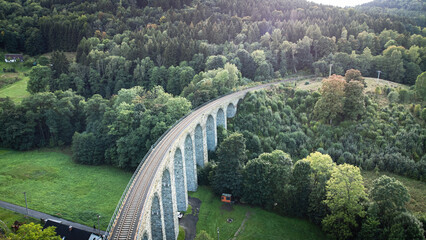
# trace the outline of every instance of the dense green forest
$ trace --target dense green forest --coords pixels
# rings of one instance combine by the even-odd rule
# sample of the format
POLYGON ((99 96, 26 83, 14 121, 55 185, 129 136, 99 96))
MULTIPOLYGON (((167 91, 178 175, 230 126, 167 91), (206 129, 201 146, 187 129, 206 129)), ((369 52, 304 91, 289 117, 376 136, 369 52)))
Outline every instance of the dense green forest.
MULTIPOLYGON (((305 1, 277 0, 105 0, 83 1, 57 0, 0 0, 0 54, 25 53, 25 66, 30 68, 27 90, 31 95, 18 104, 8 98, 0 100, 0 147, 24 150, 46 147, 71 146, 74 162, 95 165, 106 164, 133 171, 158 138, 179 119, 196 107, 212 99, 240 88, 261 82, 276 81, 295 74, 325 77, 319 90, 309 91, 297 89, 293 84, 248 94, 239 106, 237 116, 228 123, 228 130, 218 129, 218 150, 209 154, 212 161, 206 168, 199 170, 199 183, 211 186, 216 193, 230 192, 242 201, 287 215, 310 219, 335 239, 423 239, 426 216, 422 213, 415 215, 404 209, 409 197, 405 187, 395 179, 384 176, 375 181, 369 193, 365 191, 360 170, 385 171, 422 181, 426 180, 426 44, 425 2, 416 0, 378 0, 353 8, 342 8, 320 5, 305 1), (377 77, 378 70, 382 79, 407 85, 407 88, 393 88, 392 84, 376 87, 374 93, 365 94, 367 85, 364 77, 377 77), (64 52, 75 52, 75 59, 69 59, 64 52), (41 54, 52 53, 49 59, 41 54)), ((3 72, 17 71, 12 68, 4 68, 3 72)))
POLYGON ((170 93, 179 94, 191 80, 191 71, 177 83, 169 84, 169 74, 176 75, 170 67, 191 67, 195 74, 223 66, 222 62, 228 62, 237 66, 243 77, 253 80, 262 80, 286 75, 301 71, 315 72, 320 75, 327 75, 329 64, 334 64, 333 72, 343 75, 347 69, 360 69, 364 76, 376 76, 376 71, 381 70, 383 78, 412 85, 418 74, 426 70, 425 52, 426 40, 426 30, 407 17, 401 17, 390 14, 369 14, 351 9, 341 9, 300 1, 270 0, 266 2, 254 0, 248 1, 235 0, 229 1, 89 1, 2 1, 0 46, 9 52, 22 52, 34 55, 54 50, 77 51, 76 63, 52 74, 52 83, 35 91, 44 91, 48 86, 50 91, 72 89, 85 98, 97 93, 108 98, 122 88, 128 88, 138 85, 148 88, 159 84, 170 93))
POLYGON ((426 26, 426 17, 424 13, 426 10, 426 2, 419 0, 374 0, 374 1, 357 6, 356 8, 362 11, 366 11, 371 13, 380 14, 388 14, 397 16, 408 17, 412 19, 417 25, 424 27, 426 26))

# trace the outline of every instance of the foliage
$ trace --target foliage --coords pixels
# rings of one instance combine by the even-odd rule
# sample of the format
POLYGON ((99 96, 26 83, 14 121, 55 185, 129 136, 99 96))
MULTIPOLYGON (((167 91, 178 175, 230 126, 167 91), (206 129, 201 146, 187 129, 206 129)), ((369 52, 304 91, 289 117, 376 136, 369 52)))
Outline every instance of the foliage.
POLYGON ((57 235, 55 231, 55 227, 49 227, 43 230, 42 226, 39 224, 30 223, 28 224, 21 225, 16 234, 12 233, 11 233, 7 236, 12 240, 61 240, 60 236, 57 235))
POLYGON ((364 96, 363 92, 364 86, 360 81, 355 80, 351 80, 346 85, 344 91, 345 91, 344 110, 345 118, 348 120, 356 120, 365 113, 365 105, 364 96))
POLYGON ((179 234, 177 238, 179 240, 184 240, 185 238, 185 229, 181 226, 179 226, 179 234))
MULTIPOLYGON (((239 114, 233 119, 230 120, 234 131, 241 131, 247 140, 248 156, 251 158, 256 158, 263 152, 271 152, 276 149, 281 150, 289 154, 293 158, 305 157, 308 153, 305 149, 309 149, 310 147, 307 141, 308 138, 301 125, 298 121, 295 115, 295 111, 291 108, 284 92, 290 90, 278 87, 273 89, 269 92, 261 91, 247 94, 244 101, 239 105, 238 110, 239 114)), ((298 98, 302 98, 308 94, 302 91, 297 93, 298 98)), ((310 104, 314 104, 315 99, 309 98, 310 104)))
POLYGON ((242 193, 242 174, 243 166, 247 160, 245 153, 246 149, 245 140, 241 133, 234 133, 229 136, 222 142, 218 148, 217 153, 219 163, 217 167, 214 172, 214 175, 212 181, 212 186, 216 194, 229 193, 236 197, 241 197, 242 193))
POLYGON ((188 86, 183 89, 183 94, 194 106, 198 106, 205 102, 230 92, 234 88, 242 83, 241 74, 237 67, 232 64, 226 63, 223 68, 218 68, 213 70, 209 70, 206 72, 202 72, 196 75, 188 86))
POLYGON ((273 187, 274 182, 271 176, 272 169, 272 164, 264 160, 259 159, 255 159, 249 161, 245 167, 243 174, 244 184, 244 201, 254 205, 262 206, 260 207, 273 206, 270 202, 273 198, 274 191, 273 187))
POLYGON ((345 75, 345 79, 348 84, 351 80, 353 80, 363 82, 364 82, 364 78, 362 76, 361 72, 358 70, 354 69, 350 69, 346 71, 345 75))
POLYGON ((75 131, 81 131, 84 127, 84 121, 81 102, 83 98, 70 91, 64 92, 60 91, 54 93, 40 93, 32 95, 24 99, 20 105, 16 105, 10 100, 0 102, 0 121, 4 127, 1 130, 1 146, 15 149, 26 150, 37 147, 70 145, 72 136, 75 131))
POLYGON ((195 240, 213 240, 213 238, 204 230, 202 230, 196 235, 195 240))
POLYGON ((426 207, 423 203, 422 199, 426 192, 426 182, 412 179, 410 178, 401 176, 387 172, 381 172, 375 173, 377 172, 363 170, 362 173, 364 179, 364 183, 368 193, 373 186, 373 182, 377 179, 384 175, 394 178, 402 183, 407 189, 412 199, 407 203, 406 207, 410 212, 417 213, 426 212, 426 207))
POLYGON ((28 83, 27 90, 29 92, 33 94, 35 93, 44 92, 48 90, 48 86, 51 80, 51 71, 49 67, 43 66, 37 66, 32 69, 30 73, 30 79, 28 83))
POLYGON ((310 161, 306 160, 300 160, 295 163, 293 170, 293 184, 295 188, 294 191, 294 197, 295 203, 293 206, 295 215, 301 217, 307 216, 308 209, 309 205, 309 196, 311 192, 312 185, 311 184, 311 172, 312 170, 310 166, 310 161))
POLYGON ((289 155, 280 150, 276 150, 271 153, 263 153, 256 159, 250 160, 245 166, 243 172, 243 197, 244 201, 254 205, 261 206, 265 208, 271 209, 276 202, 281 204, 287 200, 292 200, 285 197, 289 194, 287 189, 282 187, 290 183, 291 179, 292 160, 289 155))
POLYGON ((390 224, 395 217, 400 213, 406 211, 405 205, 409 201, 410 197, 407 190, 403 184, 397 180, 393 178, 384 175, 373 182, 373 186, 370 191, 370 197, 373 202, 372 208, 380 219, 383 224, 390 224))
POLYGON ((304 159, 310 163, 311 171, 311 177, 312 181, 311 188, 312 189, 309 198, 309 202, 308 215, 311 221, 317 224, 319 224, 323 218, 327 215, 328 209, 323 201, 326 199, 326 184, 329 179, 331 175, 331 171, 335 168, 335 164, 329 155, 323 154, 319 152, 314 152, 316 153, 312 153, 304 159))
POLYGON ((275 76, 284 76, 301 70, 315 72, 323 76, 327 76, 329 64, 333 64, 333 73, 343 74, 350 69, 359 69, 364 76, 374 77, 378 68, 382 71, 382 76, 393 81, 413 84, 416 76, 426 67, 424 30, 411 21, 412 12, 402 17, 374 12, 365 13, 361 11, 329 7, 308 2, 294 2, 287 0, 269 0, 265 2, 252 0, 248 3, 235 0, 229 2, 161 1, 157 3, 146 1, 124 1, 117 3, 99 1, 87 2, 60 1, 54 3, 43 1, 30 4, 15 2, 2 1, 3 12, 0 46, 10 52, 22 52, 35 55, 49 51, 77 51, 76 61, 66 72, 66 67, 59 71, 54 68, 68 64, 58 64, 57 53, 53 53, 53 77, 49 87, 49 91, 72 89, 84 97, 91 97, 94 93, 109 98, 123 88, 142 86, 148 90, 159 84, 168 92, 177 95, 191 82, 194 74, 223 67, 226 62, 234 64, 245 78, 257 81, 269 80, 275 76), (185 68, 181 73, 175 68, 185 68))
POLYGON ((358 227, 357 217, 364 217, 365 213, 363 209, 362 202, 366 199, 367 195, 365 192, 361 174, 359 168, 348 164, 342 164, 344 165, 339 165, 332 170, 331 176, 327 183, 326 190, 327 188, 327 198, 323 201, 329 208, 331 213, 326 216, 322 221, 323 229, 327 232, 331 233, 336 239, 347 239, 354 235, 354 228, 358 227))
POLYGON ((416 82, 415 86, 416 92, 419 98, 422 99, 424 100, 422 101, 426 101, 426 72, 424 72, 418 76, 416 82))
POLYGON ((102 158, 103 152, 102 146, 96 146, 101 144, 96 138, 94 134, 85 132, 80 134, 81 133, 76 132, 73 137, 72 143, 73 160, 78 163, 92 165, 97 165, 101 164, 103 160, 102 158))
POLYGON ((340 115, 343 114, 344 109, 345 81, 340 76, 334 75, 328 79, 324 79, 322 82, 321 92, 322 96, 315 106, 315 113, 318 117, 318 118, 323 120, 332 124, 333 120, 337 120, 340 115))
MULTIPOLYGON (((51 63, 52 77, 54 78, 58 78, 62 75, 60 74, 67 74, 69 70, 69 66, 70 64, 67 59, 64 53, 55 51, 55 52, 52 53, 51 59, 51 63)), ((51 86, 51 89, 56 89, 59 87, 53 86, 51 86)), ((62 90, 66 90, 68 89, 64 89, 62 90)))
POLYGON ((411 214, 406 212, 403 212, 396 216, 394 220, 394 223, 390 229, 389 239, 404 239, 406 240, 411 239, 415 239, 420 240, 425 239, 424 233, 424 229, 421 222, 415 217, 411 214))
POLYGON ((140 87, 120 90, 116 98, 109 100, 103 99, 100 95, 95 95, 86 101, 80 96, 71 91, 57 91, 53 93, 37 93, 23 100, 19 106, 8 100, 0 102, 0 121, 5 127, 1 129, 0 146, 23 150, 47 146, 59 146, 70 145, 73 141, 73 159, 78 162, 88 164, 99 164, 106 163, 128 169, 136 168, 143 156, 162 133, 177 120, 190 111, 191 105, 187 100, 181 97, 173 97, 160 87, 147 91, 140 87))

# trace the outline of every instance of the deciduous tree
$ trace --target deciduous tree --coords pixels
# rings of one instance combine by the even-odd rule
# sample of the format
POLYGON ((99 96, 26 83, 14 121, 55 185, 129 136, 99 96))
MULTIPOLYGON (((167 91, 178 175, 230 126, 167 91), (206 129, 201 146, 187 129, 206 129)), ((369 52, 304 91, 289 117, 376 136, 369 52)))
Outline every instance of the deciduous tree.
POLYGON ((20 227, 16 234, 15 233, 11 233, 7 236, 12 240, 61 240, 61 237, 57 235, 55 231, 55 227, 49 227, 43 230, 42 226, 40 224, 28 223, 30 224, 25 224, 21 226, 20 227))
POLYGON ((241 133, 233 133, 222 142, 217 151, 219 163, 214 174, 212 186, 214 190, 217 194, 227 193, 231 193, 235 196, 241 196, 242 192, 242 175, 243 165, 247 162, 245 140, 241 133))
POLYGON ((336 75, 332 75, 331 77, 322 81, 321 93, 322 95, 316 104, 314 111, 317 117, 322 120, 329 122, 329 124, 332 124, 333 120, 337 120, 341 118, 341 114, 343 113, 344 109, 344 98, 345 80, 340 76, 336 75))
POLYGON ((384 175, 377 179, 373 181, 373 186, 370 191, 370 198, 373 202, 371 207, 373 212, 380 218, 382 224, 386 226, 391 225, 393 219, 399 214, 406 211, 406 203, 410 200, 410 196, 405 186, 399 181, 393 178, 384 175))
POLYGON ((47 91, 48 90, 48 86, 51 81, 52 75, 51 69, 49 67, 45 66, 35 66, 37 67, 33 67, 30 73, 30 77, 27 88, 27 91, 33 94, 35 93, 47 91))
POLYGON ((419 98, 424 100, 425 102, 426 100, 426 72, 424 72, 418 76, 416 82, 415 87, 417 95, 419 98))
POLYGON ((330 179, 327 182, 327 198, 323 202, 327 205, 331 212, 322 221, 323 229, 337 239, 348 239, 354 235, 354 228, 358 226, 357 217, 364 217, 365 215, 364 207, 362 205, 362 201, 366 199, 366 195, 361 174, 359 168, 348 164, 342 164, 344 165, 339 165, 332 170, 330 179))
POLYGON ((331 176, 331 172, 335 166, 335 164, 329 155, 320 153, 321 152, 315 152, 306 157, 304 160, 308 161, 312 170, 311 175, 312 186, 312 190, 309 197, 309 203, 308 214, 310 219, 316 224, 320 224, 322 219, 326 216, 327 212, 327 207, 323 201, 326 199, 326 183, 331 176))
POLYGON ((355 80, 351 80, 350 82, 346 84, 344 89, 345 95, 344 108, 345 118, 351 120, 355 120, 365 112, 365 108, 364 95, 363 91, 364 89, 364 85, 359 81, 355 80))

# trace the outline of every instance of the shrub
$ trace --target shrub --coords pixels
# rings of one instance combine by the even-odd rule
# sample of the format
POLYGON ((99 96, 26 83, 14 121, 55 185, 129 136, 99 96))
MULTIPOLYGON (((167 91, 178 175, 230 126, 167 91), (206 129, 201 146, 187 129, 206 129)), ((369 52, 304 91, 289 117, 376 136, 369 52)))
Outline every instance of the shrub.
POLYGON ((391 103, 394 103, 398 102, 399 98, 399 96, 398 92, 394 91, 392 91, 388 94, 388 98, 391 103))

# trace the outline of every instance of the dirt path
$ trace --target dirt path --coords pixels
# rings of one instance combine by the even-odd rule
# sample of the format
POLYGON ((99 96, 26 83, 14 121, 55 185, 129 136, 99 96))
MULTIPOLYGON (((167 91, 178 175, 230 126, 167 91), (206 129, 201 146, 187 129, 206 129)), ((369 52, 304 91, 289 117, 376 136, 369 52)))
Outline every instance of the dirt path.
POLYGON ((236 238, 239 234, 240 233, 245 229, 245 222, 247 221, 251 214, 250 212, 246 212, 245 218, 244 219, 241 224, 241 225, 237 231, 234 235, 234 238, 233 236, 232 240, 236 240, 236 238))
POLYGON ((199 211, 201 204, 201 200, 200 200, 196 198, 189 197, 188 201, 192 208, 192 213, 190 214, 188 213, 184 215, 182 219, 180 219, 179 224, 181 226, 185 229, 185 240, 192 240, 195 238, 196 234, 196 225, 198 221, 198 217, 199 211))

